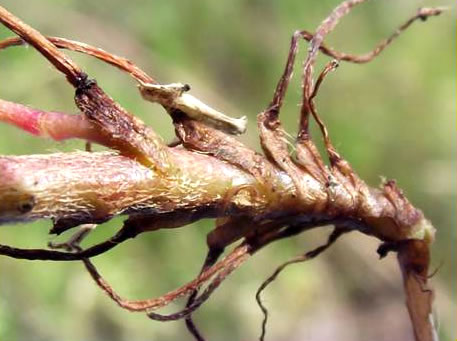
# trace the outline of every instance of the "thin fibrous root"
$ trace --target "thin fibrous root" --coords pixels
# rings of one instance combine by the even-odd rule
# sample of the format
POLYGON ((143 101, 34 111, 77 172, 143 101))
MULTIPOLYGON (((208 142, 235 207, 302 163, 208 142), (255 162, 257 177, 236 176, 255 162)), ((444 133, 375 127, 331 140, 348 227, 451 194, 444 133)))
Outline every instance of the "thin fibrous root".
MULTIPOLYGON (((206 340, 198 328, 193 320, 191 315, 188 315, 185 320, 186 327, 189 332, 194 338, 197 341, 204 341, 206 340)), ((186 305, 187 308, 190 305, 186 305)))
POLYGON ((335 59, 355 63, 367 63, 371 61, 376 57, 387 47, 404 31, 414 22, 418 20, 425 21, 428 17, 440 15, 446 8, 422 8, 418 9, 417 13, 395 30, 395 32, 386 39, 382 41, 371 51, 362 55, 356 55, 339 52, 327 47, 323 43, 324 38, 332 31, 342 17, 350 12, 354 6, 364 2, 366 0, 347 0, 334 9, 327 19, 323 21, 314 34, 302 30, 302 37, 310 42, 310 46, 308 55, 304 63, 303 72, 303 100, 301 112, 300 128, 298 138, 308 138, 308 122, 310 110, 308 106, 308 100, 312 93, 313 89, 313 82, 312 78, 313 70, 313 66, 319 50, 335 59))
MULTIPOLYGON (((88 44, 64 38, 56 37, 46 37, 46 39, 53 43, 56 47, 75 51, 93 56, 131 74, 135 79, 150 83, 156 82, 154 79, 128 59, 112 54, 100 48, 95 47, 88 44)), ((365 63, 369 62, 377 56, 404 31, 413 23, 418 20, 425 21, 428 17, 441 15, 440 14, 447 9, 442 7, 432 8, 419 8, 416 14, 396 29, 392 35, 378 43, 374 49, 367 53, 359 55, 352 54, 336 51, 322 43, 319 48, 321 52, 337 60, 355 63, 365 63)), ((24 39, 15 37, 0 41, 0 50, 12 46, 24 45, 24 39)), ((299 34, 302 38, 308 41, 312 40, 314 34, 303 29, 299 34)))
POLYGON ((329 248, 342 234, 347 232, 347 230, 335 228, 328 238, 326 243, 302 255, 297 256, 284 263, 277 267, 275 271, 263 282, 259 288, 256 293, 256 300, 258 305, 262 311, 264 317, 262 322, 261 333, 259 340, 264 341, 265 339, 267 320, 268 322, 268 310, 262 302, 261 297, 262 292, 266 289, 269 284, 271 284, 286 267, 292 264, 304 262, 310 260, 314 258, 329 248))
POLYGON ((229 254, 216 264, 205 271, 195 279, 179 288, 169 292, 157 298, 142 300, 128 300, 121 297, 101 275, 93 264, 87 259, 83 259, 84 264, 89 273, 98 286, 116 303, 121 307, 127 310, 134 312, 150 311, 162 308, 179 298, 189 294, 216 275, 215 278, 209 285, 205 292, 200 295, 190 307, 179 313, 166 316, 151 314, 151 319, 170 320, 174 320, 186 317, 203 303, 228 275, 246 260, 248 259, 251 251, 249 245, 243 244, 236 248, 229 254))
MULTIPOLYGON (((428 17, 441 15, 440 14, 447 9, 442 7, 430 8, 424 8, 426 7, 418 9, 417 13, 396 29, 390 36, 379 43, 370 51, 366 53, 358 55, 341 52, 333 49, 322 43, 319 49, 321 52, 337 60, 342 61, 359 64, 367 63, 371 61, 376 57, 409 27, 413 23, 418 20, 425 21, 428 17)), ((314 34, 304 30, 300 32, 304 40, 311 41, 313 38, 314 34)))
POLYGON ((213 280, 203 292, 200 296, 196 297, 192 304, 188 306, 179 312, 168 315, 163 315, 150 312, 148 313, 148 317, 154 320, 163 321, 173 321, 185 318, 201 306, 211 295, 215 291, 228 275, 241 265, 249 256, 248 254, 244 254, 243 257, 238 258, 231 262, 226 264, 223 269, 219 272, 213 280))
MULTIPOLYGON (((199 274, 200 275, 209 268, 214 265, 219 257, 223 252, 223 248, 213 248, 210 246, 199 274)), ((190 313, 185 320, 186 328, 194 338, 198 341, 205 341, 205 339, 193 320, 190 313)), ((192 305, 197 297, 198 295, 199 289, 198 287, 190 294, 186 304, 186 308, 192 305)))
POLYGON ((300 120, 298 136, 299 139, 305 140, 309 139, 309 116, 311 112, 309 97, 311 97, 314 88, 313 83, 313 68, 318 55, 319 49, 325 38, 336 26, 341 18, 350 12, 353 7, 366 1, 367 0, 346 0, 336 7, 324 21, 320 24, 312 38, 306 59, 305 60, 303 66, 302 97, 303 97, 301 110, 300 111, 300 120))
POLYGON ((17 248, 6 245, 0 245, 0 255, 3 255, 18 259, 35 260, 64 261, 75 261, 93 257, 105 253, 126 240, 134 237, 139 233, 123 227, 119 232, 109 239, 86 249, 76 252, 65 252, 43 249, 29 249, 17 248))

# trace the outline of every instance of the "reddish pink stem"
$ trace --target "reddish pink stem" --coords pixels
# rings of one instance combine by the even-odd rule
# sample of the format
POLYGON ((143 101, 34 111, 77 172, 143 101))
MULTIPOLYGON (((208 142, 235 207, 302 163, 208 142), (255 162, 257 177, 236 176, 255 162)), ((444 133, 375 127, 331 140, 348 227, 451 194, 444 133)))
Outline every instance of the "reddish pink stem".
POLYGON ((54 140, 59 141, 72 138, 79 138, 95 142, 106 145, 97 131, 91 123, 81 114, 71 115, 59 112, 47 112, 32 108, 19 104, 6 101, 0 99, 0 121, 13 125, 34 135, 44 137, 48 137, 54 140))

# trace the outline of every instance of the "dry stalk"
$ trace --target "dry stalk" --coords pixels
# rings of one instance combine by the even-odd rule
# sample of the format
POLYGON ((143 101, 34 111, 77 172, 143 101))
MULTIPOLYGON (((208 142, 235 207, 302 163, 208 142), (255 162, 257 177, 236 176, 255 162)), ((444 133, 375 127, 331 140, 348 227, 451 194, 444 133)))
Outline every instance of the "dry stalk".
MULTIPOLYGON (((368 54, 357 56, 335 51, 324 45, 323 41, 343 17, 364 0, 343 1, 319 26, 314 34, 299 30, 293 35, 286 66, 267 109, 258 115, 259 132, 264 154, 258 154, 231 136, 244 131, 245 122, 227 117, 186 93, 188 85, 161 85, 132 62, 87 44, 54 37, 46 38, 0 6, 0 21, 20 36, 0 42, 0 49, 27 43, 33 46, 63 74, 75 89, 75 102, 81 113, 76 115, 38 110, 0 99, 0 120, 36 135, 60 140, 75 138, 108 146, 118 152, 93 153, 83 152, 60 154, 0 157, 0 224, 50 218, 54 223, 52 234, 85 224, 99 224, 121 214, 129 216, 120 231, 109 240, 83 250, 77 244, 88 231, 79 232, 67 243, 60 245, 74 252, 39 249, 21 249, 0 245, 0 254, 21 259, 67 261, 82 260, 97 285, 120 306, 131 311, 147 311, 149 318, 162 321, 185 319, 189 329, 198 340, 204 340, 190 316, 232 272, 253 254, 270 243, 325 224, 335 224, 335 230, 327 244, 285 264, 312 259, 330 246, 340 234, 356 230, 379 239, 382 243, 379 252, 382 257, 389 251, 397 252, 404 279, 407 302, 417 341, 431 341, 437 339, 431 317, 432 291, 428 289, 429 245, 433 242, 435 230, 420 210, 412 205, 392 180, 375 189, 366 185, 336 150, 313 102, 326 75, 337 67, 339 61, 366 63, 379 55, 396 37, 416 20, 440 14, 442 9, 423 8, 368 54), (208 236, 209 252, 200 273, 193 281, 156 299, 132 301, 120 297, 102 277, 90 259, 143 232, 180 227, 205 217, 219 218, 216 227, 208 236), (137 82, 144 98, 160 104, 171 115, 180 144, 168 147, 153 130, 114 101, 67 56, 57 48, 69 49, 94 56, 130 74, 137 82), (295 159, 289 155, 286 137, 279 120, 280 110, 291 78, 300 38, 311 42, 303 68, 303 98, 295 159), (331 166, 327 168, 308 131, 310 116, 319 124, 331 166), (183 311, 166 316, 151 312, 183 296, 191 295, 183 311), (314 81, 313 68, 319 51, 334 58, 314 81), (216 261, 225 248, 241 239, 241 244, 220 261, 216 261), (206 284, 206 289, 199 295, 199 288, 206 284)), ((281 266, 263 285, 257 295, 270 283, 285 266, 281 266)))

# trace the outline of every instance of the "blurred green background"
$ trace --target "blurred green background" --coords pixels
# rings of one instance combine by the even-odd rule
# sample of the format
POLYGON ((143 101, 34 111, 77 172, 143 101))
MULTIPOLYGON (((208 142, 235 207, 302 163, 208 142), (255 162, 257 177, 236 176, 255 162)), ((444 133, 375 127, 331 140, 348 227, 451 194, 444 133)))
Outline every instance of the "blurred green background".
MULTIPOLYGON (((450 5, 450 12, 424 23, 417 23, 376 60, 365 66, 344 64, 325 82, 317 100, 318 107, 340 152, 369 184, 376 186, 382 176, 396 179, 412 202, 422 209, 439 230, 434 250, 433 267, 443 264, 433 281, 436 291, 436 315, 442 340, 456 340, 456 222, 455 9, 453 1, 386 1, 370 1, 355 9, 327 40, 330 45, 345 52, 366 52, 422 6, 450 5)), ((339 1, 267 0, 130 1, 48 0, 2 0, 1 4, 43 33, 80 40, 130 58, 161 82, 184 82, 192 85, 192 93, 207 103, 234 116, 247 115, 250 120, 249 132, 240 139, 258 149, 255 117, 268 103, 284 65, 292 31, 305 28, 312 31, 339 1)), ((311 262, 290 267, 265 293, 264 300, 271 312, 268 340, 412 340, 403 294, 400 274, 392 255, 379 262, 375 251, 379 241, 354 232, 340 241, 326 254, 311 262)), ((142 315, 125 312, 112 303, 91 281, 80 263, 31 262, 0 257, 0 340, 64 340, 68 341, 93 340, 190 340, 183 322, 167 323, 152 322, 142 315)), ((185 228, 142 235, 95 259, 96 264, 122 295, 133 299, 157 296, 191 279, 198 271, 205 252, 205 235, 213 226, 213 221, 206 220, 185 228)), ((323 240, 330 229, 324 229, 275 244, 259 253, 227 280, 208 302, 194 316, 204 335, 213 340, 253 340, 258 338, 262 316, 253 299, 256 289, 278 264, 323 240)), ((0 98, 44 109, 75 112, 72 89, 60 74, 31 48, 15 48, 0 52, 0 98)), ((132 80, 118 71, 91 58, 71 53, 74 58, 111 96, 148 123, 168 141, 173 138, 173 129, 164 110, 141 99, 132 80)), ((84 149, 83 141, 70 141, 61 144, 27 135, 12 127, 0 124, 0 155, 18 155, 84 149)), ((51 239, 46 234, 51 222, 0 227, 0 243, 26 247, 43 247, 51 239)), ((281 118, 291 135, 296 132, 300 95, 300 73, 297 69, 281 118)), ((123 221, 117 218, 96 230, 85 243, 94 243, 112 234, 123 221)), ((13 35, 0 26, 0 39, 13 35)), ((300 60, 304 59, 305 43, 301 43, 300 60)), ((329 59, 321 56, 318 69, 329 59)), ((178 309, 174 304, 167 312, 178 309)))

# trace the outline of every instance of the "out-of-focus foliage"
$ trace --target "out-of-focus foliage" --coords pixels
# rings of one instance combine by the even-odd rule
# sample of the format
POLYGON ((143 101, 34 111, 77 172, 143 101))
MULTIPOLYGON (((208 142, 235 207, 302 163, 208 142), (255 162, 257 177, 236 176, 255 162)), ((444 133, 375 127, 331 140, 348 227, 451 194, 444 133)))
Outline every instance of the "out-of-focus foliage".
MULTIPOLYGON (((455 7, 448 12, 425 23, 417 23, 376 60, 365 66, 343 64, 323 85, 317 104, 337 147, 365 180, 375 186, 382 176, 396 179, 413 203, 422 208, 438 229, 433 264, 444 264, 433 280, 437 290, 436 311, 442 340, 455 340, 455 291, 456 246, 455 33, 455 7)), ((254 147, 258 145, 254 117, 268 102, 284 64, 292 31, 303 28, 314 29, 339 1, 267 0, 127 1, 53 0, 4 0, 1 4, 45 34, 65 37, 87 42, 132 59, 163 83, 179 81, 191 84, 193 93, 206 102, 236 116, 244 114, 250 118, 250 128, 243 140, 254 147)), ((272 313, 269 328, 269 340, 411 340, 399 273, 393 257, 377 261, 375 240, 355 233, 341 241, 327 254, 312 262, 291 267, 266 293, 265 300, 272 313)), ((0 340, 188 340, 183 322, 162 324, 150 321, 142 315, 123 312, 94 286, 80 263, 30 262, 0 257, 0 340)), ((124 296, 142 298, 163 293, 191 279, 198 271, 205 252, 205 235, 213 226, 213 221, 204 221, 185 228, 143 235, 94 260, 107 277, 124 296)), ((257 255, 230 278, 195 316, 202 330, 214 340, 254 339, 258 336, 261 314, 254 301, 255 289, 277 264, 323 240, 326 230, 272 245, 257 255)), ((72 87, 31 48, 15 48, 0 52, 0 98, 46 109, 75 112, 72 87)), ((433 1, 380 1, 370 2, 354 10, 328 39, 329 45, 344 51, 365 52, 413 13, 418 6, 455 5, 451 0, 433 1)), ((170 120, 159 107, 142 101, 133 82, 118 71, 95 60, 72 53, 81 66, 124 106, 150 124, 168 140, 174 135, 170 120)), ((26 135, 12 127, 0 125, 0 154, 17 155, 83 149, 83 141, 72 141, 60 144, 26 135)), ((0 243, 31 247, 43 247, 49 239, 45 234, 51 222, 38 222, 31 224, 0 227, 0 243)), ((298 117, 300 61, 282 115, 285 127, 294 135, 298 117)), ((92 243, 110 235, 123 221, 119 218, 100 227, 87 241, 92 243)), ((0 38, 13 35, 1 26, 0 38)), ((321 57, 318 69, 329 58, 321 57)), ((302 42, 300 60, 307 45, 302 42)))

